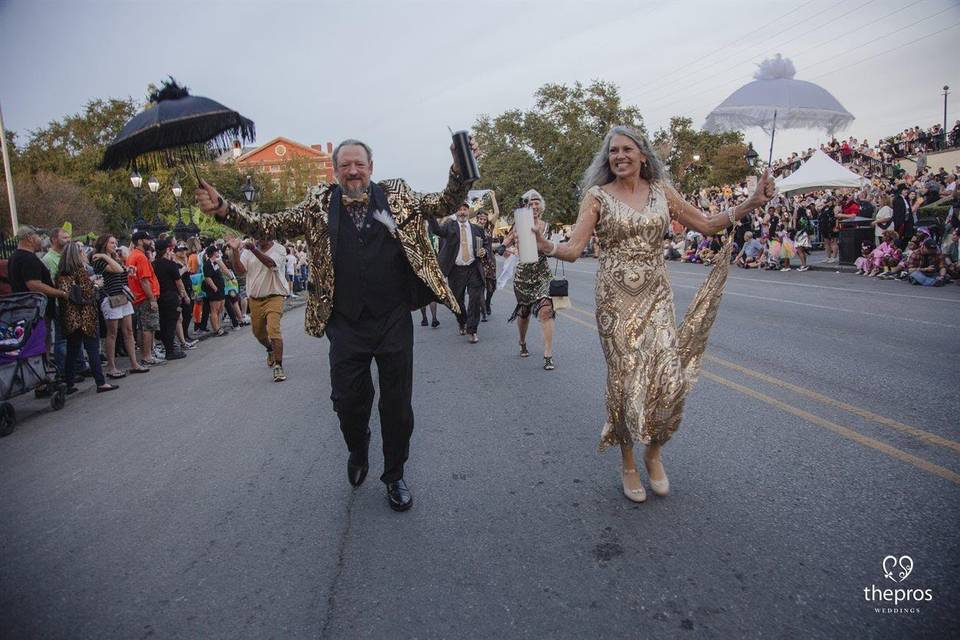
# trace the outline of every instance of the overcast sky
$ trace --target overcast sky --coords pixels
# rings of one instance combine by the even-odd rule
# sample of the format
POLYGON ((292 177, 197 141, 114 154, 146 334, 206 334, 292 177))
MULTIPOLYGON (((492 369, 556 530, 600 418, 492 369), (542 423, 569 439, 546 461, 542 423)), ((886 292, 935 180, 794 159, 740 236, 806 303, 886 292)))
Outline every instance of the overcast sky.
MULTIPOLYGON (((675 115, 690 116, 698 128, 713 107, 751 78, 756 63, 778 52, 794 60, 798 79, 814 81, 829 90, 857 119, 843 134, 873 140, 913 125, 929 126, 943 118, 942 85, 960 88, 960 3, 955 0, 682 0, 666 2, 611 0, 476 0, 469 2, 430 0, 353 0, 346 2, 275 0, 99 0, 0 0, 0 96, 6 127, 21 134, 81 109, 87 100, 98 97, 142 97, 148 84, 172 75, 194 93, 218 100, 256 121, 260 144, 280 134, 308 145, 357 136, 374 146, 376 178, 405 177, 417 189, 441 187, 449 161, 447 127, 468 128, 479 114, 531 107, 533 92, 543 84, 604 79, 618 84, 625 102, 638 106, 651 133, 675 115)), ((817 144, 825 133, 807 130, 778 132, 774 157, 817 144)), ((760 150, 768 149, 769 139, 761 130, 748 130, 747 137, 760 150)), ((953 89, 948 117, 951 124, 960 116, 960 96, 953 89)))

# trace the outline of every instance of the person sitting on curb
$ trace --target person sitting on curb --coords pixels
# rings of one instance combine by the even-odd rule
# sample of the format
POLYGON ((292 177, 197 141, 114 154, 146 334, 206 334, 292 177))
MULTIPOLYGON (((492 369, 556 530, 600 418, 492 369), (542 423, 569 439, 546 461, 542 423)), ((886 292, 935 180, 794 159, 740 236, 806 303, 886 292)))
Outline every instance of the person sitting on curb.
POLYGON ((930 286, 943 286, 948 281, 944 259, 935 240, 927 237, 923 242, 919 251, 915 252, 917 259, 911 264, 907 278, 913 285, 930 286))

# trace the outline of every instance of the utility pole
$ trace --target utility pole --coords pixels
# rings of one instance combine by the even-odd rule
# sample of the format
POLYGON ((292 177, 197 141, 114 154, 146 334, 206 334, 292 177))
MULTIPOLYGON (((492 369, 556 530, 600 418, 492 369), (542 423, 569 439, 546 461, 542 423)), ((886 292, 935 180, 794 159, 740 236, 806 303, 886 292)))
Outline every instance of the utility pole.
POLYGON ((2 109, 0 109, 0 147, 2 147, 2 155, 5 172, 6 185, 10 209, 11 225, 12 233, 16 234, 18 227, 18 220, 12 173, 9 157, 8 148, 2 116, 2 109))

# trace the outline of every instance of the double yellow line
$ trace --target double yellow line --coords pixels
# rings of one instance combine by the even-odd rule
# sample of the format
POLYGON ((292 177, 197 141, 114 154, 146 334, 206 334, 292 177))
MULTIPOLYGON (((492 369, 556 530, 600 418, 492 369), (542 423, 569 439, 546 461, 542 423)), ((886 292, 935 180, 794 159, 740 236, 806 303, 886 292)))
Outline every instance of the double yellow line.
MULTIPOLYGON (((704 369, 700 375, 705 378, 819 426, 857 443, 866 446, 960 485, 960 474, 854 430, 741 384, 729 380, 704 369)), ((914 437, 929 445, 941 447, 960 453, 960 443, 923 430, 805 388, 750 369, 710 354, 704 354, 704 360, 773 386, 781 388, 824 405, 842 410, 884 427, 890 428, 914 437)), ((575 323, 596 331, 595 316, 587 310, 572 307, 567 311, 558 311, 561 315, 575 323), (591 321, 587 321, 582 317, 588 317, 591 321)))

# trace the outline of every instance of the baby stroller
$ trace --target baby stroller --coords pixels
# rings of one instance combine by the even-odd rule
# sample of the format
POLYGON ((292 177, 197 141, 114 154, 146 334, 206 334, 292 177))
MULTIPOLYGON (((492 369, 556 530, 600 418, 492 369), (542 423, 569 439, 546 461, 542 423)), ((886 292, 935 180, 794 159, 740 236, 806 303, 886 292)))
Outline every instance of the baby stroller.
POLYGON ((65 404, 66 393, 62 384, 53 389, 54 381, 47 375, 46 362, 46 326, 44 320, 47 298, 41 293, 18 293, 0 297, 0 397, 0 437, 8 435, 15 429, 16 417, 13 405, 6 400, 34 390, 36 397, 43 397, 43 389, 50 388, 51 409, 61 410, 65 404))

